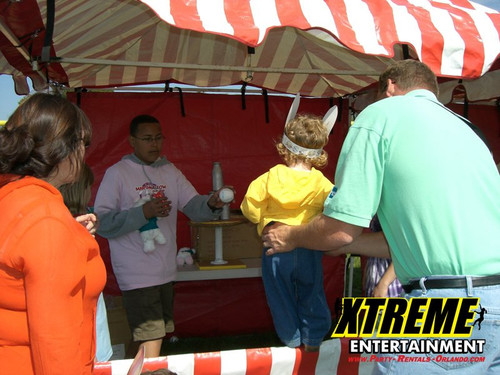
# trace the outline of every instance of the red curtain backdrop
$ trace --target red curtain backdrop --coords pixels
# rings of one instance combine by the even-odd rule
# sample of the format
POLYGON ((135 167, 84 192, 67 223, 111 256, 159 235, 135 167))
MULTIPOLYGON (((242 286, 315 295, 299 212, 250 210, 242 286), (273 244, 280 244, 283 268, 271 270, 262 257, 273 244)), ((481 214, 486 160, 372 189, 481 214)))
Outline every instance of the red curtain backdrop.
POLYGON ((461 104, 451 104, 447 106, 460 115, 468 118, 473 123, 480 128, 486 137, 493 155, 496 164, 500 163, 500 101, 495 105, 483 105, 469 104, 467 107, 461 104))
MULTIPOLYGON (((273 144, 281 138, 285 120, 293 98, 280 96, 232 95, 182 94, 182 100, 179 92, 155 93, 138 93, 84 92, 79 94, 69 94, 69 99, 78 104, 85 112, 93 125, 93 139, 87 153, 87 161, 94 171, 93 199, 106 169, 132 151, 128 141, 130 119, 140 114, 149 114, 159 119, 166 137, 163 150, 168 159, 180 169, 202 195, 208 193, 212 187, 211 171, 213 162, 221 162, 225 184, 235 186, 236 196, 232 208, 237 210, 250 182, 276 164, 281 162, 273 144)), ((272 329, 272 321, 266 301, 261 278, 177 282, 175 308, 176 334, 187 335, 217 335, 245 333, 272 329)), ((332 181, 340 149, 348 129, 348 114, 347 101, 303 98, 298 111, 323 116, 333 103, 339 105, 340 113, 326 149, 330 157, 330 163, 322 172, 332 181)), ((332 314, 335 310, 335 300, 343 296, 345 257, 324 257, 325 287, 332 314)), ((107 240, 97 236, 108 271, 108 280, 105 294, 120 295, 111 267, 107 240)), ((191 246, 188 218, 179 213, 178 228, 178 247, 191 246)))
MULTIPOLYGON (((159 119, 166 137, 163 150, 169 160, 181 170, 201 194, 207 194, 212 188, 211 174, 212 162, 221 162, 225 183, 234 186, 236 193, 236 201, 230 208, 238 209, 249 183, 258 176, 280 161, 273 145, 281 138, 285 120, 293 98, 280 96, 246 95, 182 94, 175 91, 163 93, 120 93, 102 92, 69 94, 69 99, 78 104, 86 113, 93 125, 93 139, 87 153, 87 161, 94 171, 96 179, 93 189, 93 198, 106 169, 132 150, 128 142, 129 122, 138 114, 149 114, 159 119)), ((260 278, 242 279, 185 282, 177 283, 176 308, 177 332, 188 335, 207 335, 249 332, 273 328, 260 278)), ((329 154, 329 164, 322 172, 333 181, 338 156, 349 125, 348 100, 302 98, 298 113, 311 113, 321 116, 334 104, 339 105, 339 117, 326 148, 329 154)), ((468 105, 468 117, 485 133, 497 164, 500 160, 500 112, 498 106, 468 105)), ((344 257, 324 257, 325 287, 332 314, 336 311, 334 305, 337 298, 342 296, 344 285, 344 257)), ((97 236, 107 266, 108 278, 105 293, 116 295, 120 294, 111 268, 107 241, 97 236)), ((179 214, 178 227, 178 247, 191 246, 188 220, 183 214, 179 214)), ((449 105, 458 114, 464 114, 464 105, 449 105)))

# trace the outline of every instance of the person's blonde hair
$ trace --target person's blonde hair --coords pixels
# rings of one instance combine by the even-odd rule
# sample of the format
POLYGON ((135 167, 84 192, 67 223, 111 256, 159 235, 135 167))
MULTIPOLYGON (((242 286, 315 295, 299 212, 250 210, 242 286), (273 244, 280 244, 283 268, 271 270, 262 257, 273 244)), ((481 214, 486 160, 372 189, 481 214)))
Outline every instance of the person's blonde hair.
POLYGON ((69 210, 73 215, 78 215, 86 213, 88 203, 85 198, 85 193, 86 189, 92 186, 94 182, 94 175, 90 167, 84 162, 78 179, 73 183, 64 184, 58 188, 62 196, 65 204, 69 210))
MULTIPOLYGON (((285 126, 285 134, 292 142, 299 146, 310 149, 322 149, 328 142, 328 136, 326 128, 321 118, 314 115, 299 114, 285 126)), ((281 141, 276 144, 277 151, 286 164, 290 165, 300 161, 304 161, 309 163, 314 167, 319 169, 325 167, 328 162, 328 154, 324 149, 318 157, 310 157, 302 155, 298 155, 290 152, 281 141)))

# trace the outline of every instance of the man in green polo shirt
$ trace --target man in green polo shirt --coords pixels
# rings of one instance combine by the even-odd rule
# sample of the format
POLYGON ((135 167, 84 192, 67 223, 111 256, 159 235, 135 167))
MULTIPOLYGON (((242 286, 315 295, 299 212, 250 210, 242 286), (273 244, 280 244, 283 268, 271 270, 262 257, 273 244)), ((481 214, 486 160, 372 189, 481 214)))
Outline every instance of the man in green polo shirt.
MULTIPOLYGON (((387 97, 367 107, 356 119, 345 140, 336 170, 335 187, 325 202, 323 213, 307 225, 290 227, 279 224, 269 228, 263 234, 264 247, 269 247, 268 255, 298 247, 328 251, 333 255, 358 250, 361 255, 392 257, 397 276, 405 288, 408 297, 479 297, 482 305, 488 312, 485 317, 482 330, 473 329, 473 337, 487 338, 486 351, 495 349, 496 353, 484 353, 486 360, 481 363, 464 363, 456 368, 477 373, 500 372, 500 353, 491 344, 500 341, 500 317, 500 177, 490 151, 464 120, 441 105, 436 98, 438 90, 436 77, 425 64, 412 60, 405 60, 392 65, 380 76, 380 93, 387 97), (387 243, 381 234, 361 234, 363 228, 368 226, 375 213, 378 215, 387 243)), ((394 362, 390 364, 400 373, 413 368, 414 364, 394 362)), ((431 362, 424 371, 433 373, 447 366, 431 362)), ((389 364, 376 364, 382 368, 389 364)))

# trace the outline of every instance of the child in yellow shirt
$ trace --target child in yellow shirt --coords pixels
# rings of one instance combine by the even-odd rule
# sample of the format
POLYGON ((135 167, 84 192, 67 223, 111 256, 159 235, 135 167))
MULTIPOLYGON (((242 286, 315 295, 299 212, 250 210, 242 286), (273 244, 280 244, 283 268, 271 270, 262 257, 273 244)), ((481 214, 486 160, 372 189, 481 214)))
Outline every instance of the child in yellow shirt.
MULTIPOLYGON (((323 203, 334 186, 317 168, 326 167, 328 155, 322 148, 328 143, 328 136, 337 115, 331 122, 331 126, 325 125, 328 114, 324 119, 310 115, 300 115, 294 119, 295 114, 292 109, 281 141, 276 145, 278 152, 286 164, 278 164, 252 182, 241 204, 241 210, 247 219, 256 224, 259 236, 265 226, 273 222, 279 222, 291 225, 299 225, 308 222, 323 210, 323 203)), ((267 256, 263 252, 262 263, 262 276, 268 302, 277 334, 283 343, 290 347, 297 347, 304 344, 306 351, 317 351, 331 325, 331 315, 323 288, 322 252, 298 248, 290 252, 267 256)), ((298 106, 297 98, 293 105, 298 106)))

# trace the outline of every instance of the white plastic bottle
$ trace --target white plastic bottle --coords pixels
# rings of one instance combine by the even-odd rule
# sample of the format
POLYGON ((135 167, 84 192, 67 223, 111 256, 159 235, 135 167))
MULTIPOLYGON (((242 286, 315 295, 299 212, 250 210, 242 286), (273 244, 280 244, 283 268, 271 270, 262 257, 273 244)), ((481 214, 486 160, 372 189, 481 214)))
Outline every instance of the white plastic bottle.
POLYGON ((213 190, 216 191, 223 187, 223 179, 221 166, 219 162, 214 162, 213 165, 212 174, 213 186, 213 190))
MULTIPOLYGON (((216 191, 220 189, 224 186, 223 179, 222 170, 221 166, 219 162, 214 162, 213 165, 212 173, 213 187, 213 191, 216 191)), ((228 203, 226 203, 222 208, 221 219, 224 220, 229 220, 230 216, 230 208, 228 203)))

